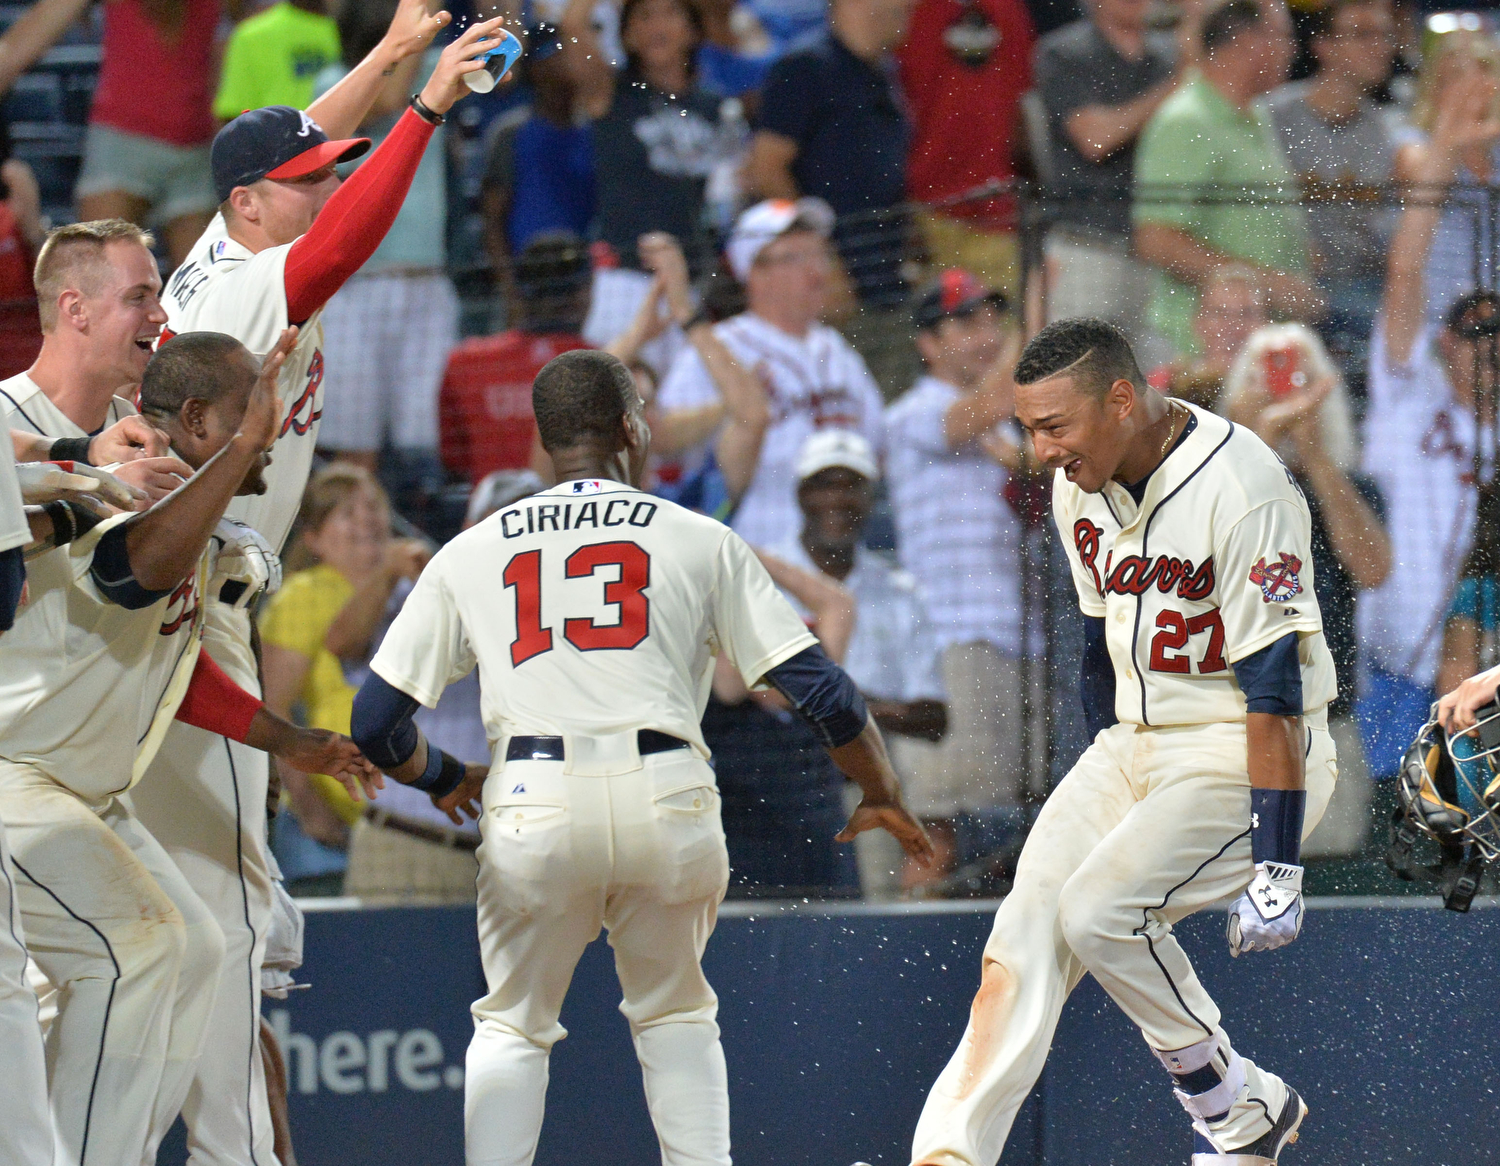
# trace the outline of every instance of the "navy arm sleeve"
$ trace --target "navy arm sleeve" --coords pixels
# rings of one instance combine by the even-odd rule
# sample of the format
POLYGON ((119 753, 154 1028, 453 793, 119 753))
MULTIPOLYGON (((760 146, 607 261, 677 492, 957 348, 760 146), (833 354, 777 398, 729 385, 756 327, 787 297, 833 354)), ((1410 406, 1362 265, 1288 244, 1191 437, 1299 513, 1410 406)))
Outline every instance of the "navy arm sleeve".
POLYGON ((1297 633, 1291 632, 1259 651, 1233 664, 1236 678, 1247 700, 1247 711, 1284 716, 1302 716, 1304 708, 1297 633))
POLYGON ((23 547, 18 546, 0 553, 0 631, 8 631, 12 627, 26 581, 26 573, 23 547))
POLYGON ((798 714, 815 730, 826 748, 837 748, 852 742, 863 731, 869 716, 865 701, 850 677, 826 655, 820 645, 812 645, 769 671, 765 677, 791 704, 798 714))
POLYGON ((1084 616, 1084 641, 1080 672, 1080 694, 1087 730, 1091 739, 1104 729, 1117 723, 1115 708, 1115 672, 1108 652, 1104 617, 1084 616))
POLYGON ((365 756, 380 769, 387 770, 400 766, 414 754, 418 741, 418 731, 412 719, 418 707, 418 700, 395 688, 372 671, 355 696, 351 720, 351 736, 365 756))
POLYGON ((130 523, 123 523, 106 532, 97 543, 90 568, 90 574, 101 594, 110 602, 129 610, 140 610, 150 606, 171 593, 173 589, 151 590, 140 585, 134 577, 128 554, 127 537, 130 523))

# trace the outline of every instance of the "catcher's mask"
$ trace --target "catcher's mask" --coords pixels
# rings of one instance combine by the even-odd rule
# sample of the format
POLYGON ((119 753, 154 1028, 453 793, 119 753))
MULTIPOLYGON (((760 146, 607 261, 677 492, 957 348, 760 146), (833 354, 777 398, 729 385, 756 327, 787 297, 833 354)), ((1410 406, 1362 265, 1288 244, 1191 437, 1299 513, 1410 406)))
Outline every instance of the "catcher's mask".
POLYGON ((1450 738, 1436 721, 1436 707, 1403 758, 1398 778, 1399 805, 1392 819, 1387 863, 1398 877, 1408 880, 1427 879, 1438 882, 1446 908, 1467 912, 1485 866, 1500 856, 1500 705, 1493 703, 1480 710, 1475 728, 1450 738), (1415 848, 1426 839, 1436 843, 1441 856, 1436 864, 1423 864, 1414 857, 1415 848))

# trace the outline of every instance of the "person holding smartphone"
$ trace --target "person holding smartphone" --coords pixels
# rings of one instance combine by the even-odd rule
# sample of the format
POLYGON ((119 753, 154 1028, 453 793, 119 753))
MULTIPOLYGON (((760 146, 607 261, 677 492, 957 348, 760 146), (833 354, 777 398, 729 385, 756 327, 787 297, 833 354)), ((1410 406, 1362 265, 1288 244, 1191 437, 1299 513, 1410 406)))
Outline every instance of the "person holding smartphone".
POLYGON ((1324 818, 1302 849, 1305 857, 1344 855, 1358 851, 1368 828, 1373 787, 1352 710, 1358 653, 1355 612, 1359 592, 1381 585, 1391 568, 1392 548, 1384 525, 1382 496, 1375 482, 1357 472, 1359 449, 1345 386, 1323 344, 1312 330, 1298 323, 1261 327, 1250 336, 1227 376, 1220 411, 1231 420, 1252 429, 1278 453, 1306 497, 1312 520, 1313 576, 1325 634, 1339 676, 1339 694, 1329 707, 1329 731, 1337 745, 1341 777, 1324 818))

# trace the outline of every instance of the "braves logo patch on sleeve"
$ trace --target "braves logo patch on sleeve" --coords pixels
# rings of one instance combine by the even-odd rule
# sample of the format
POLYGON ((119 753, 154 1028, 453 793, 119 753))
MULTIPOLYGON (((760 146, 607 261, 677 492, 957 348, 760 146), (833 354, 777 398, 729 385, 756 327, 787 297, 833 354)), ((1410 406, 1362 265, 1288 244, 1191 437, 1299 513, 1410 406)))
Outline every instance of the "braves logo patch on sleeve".
POLYGON ((1264 555, 1253 565, 1249 573, 1249 580, 1259 587, 1266 603, 1284 603, 1303 591, 1298 575, 1303 563, 1296 555, 1281 551, 1277 561, 1268 564, 1264 555))

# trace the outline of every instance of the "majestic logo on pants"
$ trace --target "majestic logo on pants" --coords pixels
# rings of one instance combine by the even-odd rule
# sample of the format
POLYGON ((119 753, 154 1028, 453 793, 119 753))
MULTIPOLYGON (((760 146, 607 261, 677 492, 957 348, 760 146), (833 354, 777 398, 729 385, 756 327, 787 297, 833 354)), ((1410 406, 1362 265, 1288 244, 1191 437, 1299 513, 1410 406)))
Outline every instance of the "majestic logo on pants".
POLYGON ((1249 580, 1259 587, 1266 603, 1284 603, 1303 591, 1298 575, 1302 565, 1301 559, 1292 554, 1281 552, 1278 560, 1268 564, 1264 555, 1250 569, 1249 580))

